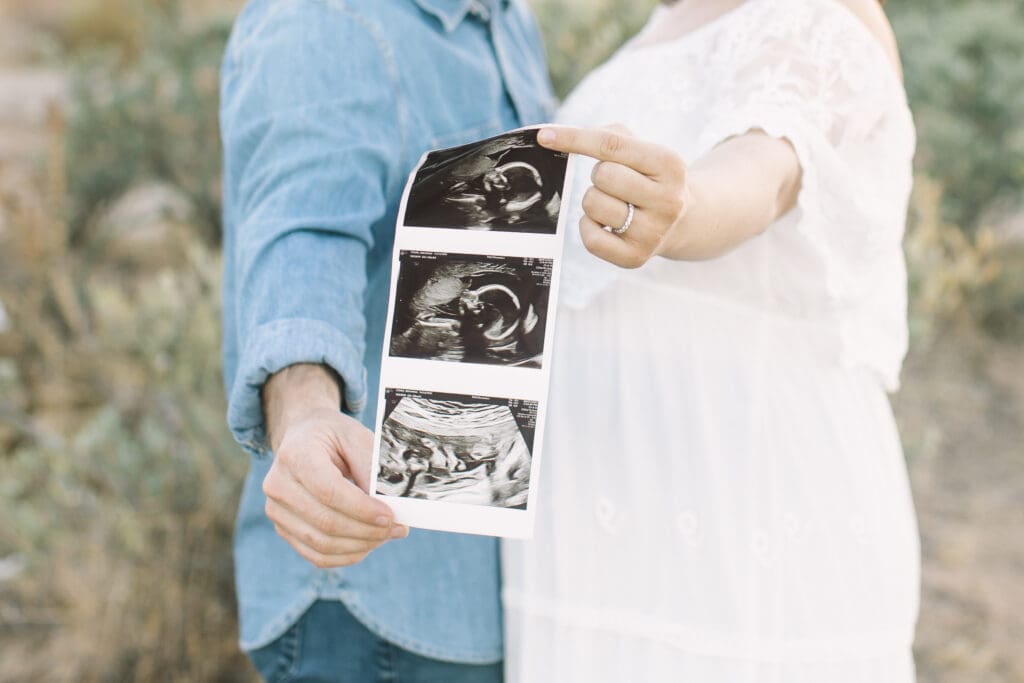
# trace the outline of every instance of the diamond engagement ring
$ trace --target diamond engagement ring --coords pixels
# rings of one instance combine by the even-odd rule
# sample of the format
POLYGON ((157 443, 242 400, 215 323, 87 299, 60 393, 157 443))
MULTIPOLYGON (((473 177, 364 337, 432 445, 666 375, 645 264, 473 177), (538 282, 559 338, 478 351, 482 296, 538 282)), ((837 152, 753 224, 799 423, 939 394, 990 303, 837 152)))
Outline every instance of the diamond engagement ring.
POLYGON ((627 203, 628 211, 626 220, 620 228, 610 228, 611 232, 617 235, 621 235, 628 231, 634 219, 636 207, 631 203, 627 203))

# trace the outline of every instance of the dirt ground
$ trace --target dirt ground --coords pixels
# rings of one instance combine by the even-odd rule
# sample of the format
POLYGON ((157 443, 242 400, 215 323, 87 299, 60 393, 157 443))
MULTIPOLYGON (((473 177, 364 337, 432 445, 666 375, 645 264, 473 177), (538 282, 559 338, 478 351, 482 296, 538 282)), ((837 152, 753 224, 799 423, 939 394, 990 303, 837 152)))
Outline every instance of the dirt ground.
POLYGON ((908 459, 922 538, 924 583, 916 649, 921 683, 1024 683, 1024 532, 1024 355, 1019 342, 997 342, 980 335, 976 330, 953 328, 913 350, 905 368, 903 389, 894 399, 908 459))

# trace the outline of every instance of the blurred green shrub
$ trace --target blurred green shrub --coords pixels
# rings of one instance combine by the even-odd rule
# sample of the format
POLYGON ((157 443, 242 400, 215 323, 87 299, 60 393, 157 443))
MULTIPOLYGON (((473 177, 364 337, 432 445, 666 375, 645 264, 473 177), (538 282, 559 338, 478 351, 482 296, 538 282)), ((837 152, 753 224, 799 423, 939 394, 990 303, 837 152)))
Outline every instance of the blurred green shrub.
POLYGON ((220 235, 220 148, 218 126, 218 79, 220 58, 231 26, 218 22, 193 27, 186 22, 178 2, 155 3, 141 17, 142 34, 135 50, 133 42, 104 44, 104 49, 81 57, 74 68, 68 141, 70 228, 74 246, 83 246, 102 237, 91 222, 100 208, 118 198, 132 185, 149 180, 160 181, 180 190, 189 200, 195 214, 194 225, 197 236, 210 246, 218 244, 220 235))
POLYGON ((1001 271, 995 238, 990 230, 980 230, 974 236, 966 233, 943 218, 943 190, 938 181, 919 173, 911 199, 907 235, 904 244, 908 268, 911 330, 917 340, 928 341, 933 334, 935 326, 971 313, 963 304, 974 299, 997 279, 1001 271))
MULTIPOLYGON (((0 483, 0 558, 16 569, 0 585, 0 628, 5 629, 0 681, 236 681, 249 669, 237 647, 230 539, 236 501, 247 461, 226 430, 219 358, 219 256, 197 241, 182 261, 159 271, 137 273, 109 260, 97 260, 72 245, 64 214, 64 169, 59 142, 54 147, 45 181, 5 186, 0 194, 10 230, 0 254, 0 292, 13 334, 0 360, 0 483)), ((54 137, 60 137, 59 117, 54 116, 54 137)))
POLYGON ((52 19, 52 32, 65 52, 73 54, 79 54, 98 48, 120 52, 123 56, 137 56, 142 49, 146 3, 138 0, 66 0, 65 11, 52 19))
POLYGON ((887 5, 900 44, 905 68, 905 82, 919 131, 918 165, 945 188, 944 219, 968 231, 978 228, 988 212, 1006 202, 1009 209, 1019 209, 1022 203, 1021 189, 1024 183, 1024 5, 1019 0, 901 0, 887 5))
POLYGON ((1018 343, 1024 341, 1024 244, 1004 245, 999 254, 1000 267, 995 277, 982 288, 973 293, 968 303, 975 317, 989 334, 1018 343))
POLYGON ((603 62, 624 42, 633 35, 644 25, 653 7, 659 3, 655 0, 531 0, 543 32, 554 91, 563 99, 583 77, 603 62))

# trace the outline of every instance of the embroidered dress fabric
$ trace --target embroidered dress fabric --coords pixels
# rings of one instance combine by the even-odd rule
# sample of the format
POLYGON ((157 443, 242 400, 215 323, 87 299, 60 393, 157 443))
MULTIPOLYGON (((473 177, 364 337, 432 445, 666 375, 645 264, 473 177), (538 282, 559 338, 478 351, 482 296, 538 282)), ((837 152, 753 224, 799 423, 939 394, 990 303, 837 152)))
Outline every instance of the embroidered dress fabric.
MULTIPOLYGON (((581 84, 560 112, 559 122, 574 125, 624 124, 637 134, 695 160, 726 138, 756 129, 791 141, 804 172, 798 206, 755 238, 721 258, 703 262, 655 260, 635 271, 620 270, 587 254, 574 230, 567 239, 546 442, 535 540, 503 544, 508 681, 661 681, 905 683, 914 679, 912 644, 919 594, 919 543, 905 465, 886 392, 896 387, 906 347, 906 278, 901 245, 911 181, 914 129, 901 84, 883 49, 858 18, 837 0, 750 0, 701 28, 669 42, 628 45, 581 84)), ((575 212, 590 178, 589 163, 579 161, 575 212)))

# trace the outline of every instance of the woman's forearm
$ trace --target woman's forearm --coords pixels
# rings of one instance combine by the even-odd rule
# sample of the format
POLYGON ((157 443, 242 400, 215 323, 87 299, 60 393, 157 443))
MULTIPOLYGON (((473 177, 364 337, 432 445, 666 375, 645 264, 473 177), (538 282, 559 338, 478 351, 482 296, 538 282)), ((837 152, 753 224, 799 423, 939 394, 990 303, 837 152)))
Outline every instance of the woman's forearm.
POLYGON ((801 169, 795 152, 789 142, 758 132, 753 132, 729 139, 717 146, 690 167, 687 176, 687 200, 681 215, 668 232, 659 253, 663 257, 678 260, 701 260, 717 257, 760 233, 795 206, 801 183, 801 169))

